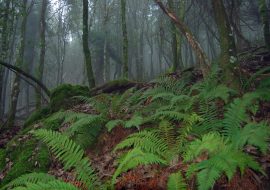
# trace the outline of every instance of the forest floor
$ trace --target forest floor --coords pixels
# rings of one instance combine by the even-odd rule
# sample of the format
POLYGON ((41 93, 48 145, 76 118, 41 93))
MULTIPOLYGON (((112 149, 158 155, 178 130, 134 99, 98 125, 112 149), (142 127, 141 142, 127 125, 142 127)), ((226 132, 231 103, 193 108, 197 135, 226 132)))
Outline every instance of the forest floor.
MULTIPOLYGON (((110 180, 116 170, 117 164, 117 158, 121 155, 122 151, 112 152, 113 148, 119 143, 137 130, 133 128, 131 129, 127 129, 117 125, 111 132, 105 131, 107 130, 102 131, 96 143, 86 149, 86 155, 91 159, 91 165, 97 172, 99 179, 106 181, 110 180)), ((156 165, 140 166, 127 172, 124 172, 121 176, 117 178, 117 182, 115 188, 118 190, 125 189, 130 190, 134 189, 143 190, 161 190, 166 189, 168 176, 172 173, 180 170, 184 173, 189 166, 180 159, 179 159, 174 161, 174 163, 167 167, 156 165)), ((257 190, 270 188, 269 180, 270 170, 270 156, 269 154, 262 156, 257 154, 257 151, 251 147, 246 151, 256 157, 264 170, 265 168, 268 177, 259 174, 248 168, 242 176, 239 171, 230 181, 229 184, 225 176, 221 177, 216 183, 213 189, 223 190, 257 190)), ((270 65, 270 54, 258 53, 255 56, 246 58, 241 61, 241 67, 246 75, 251 77, 255 73, 263 68, 268 68, 270 65)), ((76 180, 73 171, 65 171, 62 164, 53 157, 49 169, 48 173, 73 184, 81 189, 85 189, 81 183, 76 180)), ((4 149, 13 137, 15 137, 24 128, 20 123, 12 128, 0 134, 0 148, 4 149)), ((263 120, 270 122, 270 102, 262 102, 254 119, 254 120, 259 121, 263 120)), ((92 107, 85 103, 81 103, 73 106, 68 110, 79 113, 95 114, 96 112, 92 107)), ((0 172, 0 181, 5 178, 14 163, 10 159, 9 157, 5 157, 5 162, 6 164, 0 172)), ((196 189, 196 184, 195 177, 188 182, 188 189, 196 189)), ((198 72, 193 72, 194 80, 200 80, 202 75, 198 72)), ((29 137, 28 135, 20 136, 20 143, 25 143, 29 137)), ((59 130, 60 131, 66 131, 70 124, 63 124, 59 130)), ((264 77, 269 77, 269 74, 262 73, 258 79, 262 81, 264 77)), ((170 77, 182 77, 177 73, 172 73, 170 77)), ((34 128, 39 128, 43 126, 35 123, 34 128)), ((145 128, 148 126, 144 126, 141 128, 145 128)))

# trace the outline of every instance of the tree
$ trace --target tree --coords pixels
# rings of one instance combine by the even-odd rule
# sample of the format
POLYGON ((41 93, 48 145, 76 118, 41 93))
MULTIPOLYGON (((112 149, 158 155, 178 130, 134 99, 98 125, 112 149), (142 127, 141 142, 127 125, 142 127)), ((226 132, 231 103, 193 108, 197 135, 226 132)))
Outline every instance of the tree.
MULTIPOLYGON (((21 8, 22 19, 20 35, 20 44, 18 54, 17 56, 15 65, 20 68, 23 66, 24 53, 25 45, 25 37, 27 18, 28 15, 27 10, 27 0, 23 0, 21 8)), ((9 127, 13 126, 15 117, 18 99, 18 98, 20 91, 20 78, 18 74, 16 74, 12 86, 11 99, 9 111, 8 116, 7 126, 9 127)))
POLYGON ((239 88, 240 84, 239 78, 238 77, 236 71, 237 56, 235 43, 233 34, 231 30, 231 28, 227 15, 223 2, 223 0, 212 0, 212 8, 213 6, 215 20, 217 25, 220 37, 220 45, 221 51, 219 63, 223 71, 223 75, 225 80, 225 83, 234 88, 239 88))
POLYGON ((179 29, 181 32, 185 37, 192 48, 197 57, 198 61, 204 77, 206 77, 210 69, 209 66, 210 66, 210 62, 208 58, 198 42, 188 27, 183 21, 179 19, 177 15, 166 7, 164 5, 161 1, 162 0, 155 0, 155 1, 166 15, 168 16, 179 29))
MULTIPOLYGON (((46 39, 45 35, 46 29, 46 23, 45 18, 46 20, 46 14, 47 4, 48 4, 47 0, 42 0, 41 12, 40 21, 40 56, 38 68, 37 75, 38 80, 41 81, 42 81, 43 77, 44 66, 45 62, 45 57, 46 39)), ((36 107, 38 110, 41 106, 41 89, 38 85, 36 93, 36 107)))
POLYGON ((123 77, 128 77, 128 40, 127 33, 126 16, 126 0, 121 0, 121 13, 122 29, 122 34, 123 42, 122 46, 123 62, 123 77))
POLYGON ((265 44, 269 51, 270 51, 270 31, 269 20, 270 22, 269 17, 269 10, 267 8, 266 0, 259 0, 259 6, 261 19, 263 24, 263 28, 264 34, 265 44))
MULTIPOLYGON (((3 16, 2 26, 1 45, 0 59, 4 61, 6 61, 8 52, 8 23, 10 11, 10 6, 11 0, 6 0, 5 5, 3 16)), ((0 118, 3 114, 4 110, 4 106, 1 105, 4 104, 4 100, 5 101, 3 97, 4 97, 3 91, 4 83, 4 69, 0 64, 0 118)))
POLYGON ((91 88, 95 87, 95 83, 94 74, 92 68, 91 54, 90 52, 88 40, 88 34, 89 36, 88 27, 88 0, 83 0, 83 33, 82 37, 83 41, 83 49, 85 61, 87 76, 88 80, 89 88, 91 88))

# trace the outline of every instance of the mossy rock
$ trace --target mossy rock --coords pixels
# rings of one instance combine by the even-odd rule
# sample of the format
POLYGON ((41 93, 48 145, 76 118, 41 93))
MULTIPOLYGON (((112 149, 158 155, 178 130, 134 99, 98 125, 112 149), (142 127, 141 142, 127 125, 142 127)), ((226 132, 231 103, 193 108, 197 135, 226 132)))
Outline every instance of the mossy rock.
POLYGON ((1 183, 2 186, 6 185, 6 184, 20 176, 27 173, 36 172, 47 172, 49 168, 50 162, 50 156, 48 148, 44 145, 43 144, 39 144, 37 140, 31 139, 30 139, 24 143, 22 143, 16 147, 8 154, 7 155, 11 160, 14 164, 13 165, 6 175, 1 183))
POLYGON ((46 117, 50 114, 50 108, 47 106, 43 108, 35 111, 27 118, 24 124, 25 127, 29 126, 36 122, 37 121, 38 121, 46 117))
POLYGON ((52 90, 50 102, 50 109, 52 113, 60 110, 61 109, 67 109, 71 106, 75 104, 76 104, 77 101, 74 99, 72 99, 72 97, 77 96, 89 96, 89 88, 85 86, 75 85, 67 84, 63 84, 52 90))

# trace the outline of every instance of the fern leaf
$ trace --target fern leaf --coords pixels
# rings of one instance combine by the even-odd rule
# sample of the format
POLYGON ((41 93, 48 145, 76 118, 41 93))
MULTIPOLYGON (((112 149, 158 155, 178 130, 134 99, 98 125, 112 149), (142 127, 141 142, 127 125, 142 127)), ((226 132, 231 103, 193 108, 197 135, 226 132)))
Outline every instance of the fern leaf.
POLYGON ((46 183, 50 181, 55 180, 55 177, 44 173, 29 173, 31 174, 26 174, 19 177, 15 179, 0 189, 3 189, 1 190, 12 188, 19 186, 23 186, 27 183, 37 183, 39 182, 46 183))
POLYGON ((164 155, 164 153, 168 150, 168 146, 166 142, 161 138, 159 136, 157 132, 155 131, 148 131, 144 130, 130 135, 124 140, 115 147, 114 150, 115 151, 120 150, 118 149, 131 148, 129 147, 139 148, 144 151, 147 152, 160 155, 164 155))
POLYGON ((137 148, 135 148, 127 153, 126 155, 121 161, 114 174, 112 178, 112 185, 114 185, 116 181, 116 179, 120 174, 138 166, 139 165, 158 164, 167 164, 165 160, 162 159, 156 155, 151 153, 145 153, 141 150, 137 148))
POLYGON ((12 190, 79 190, 79 189, 72 185, 68 183, 63 182, 58 180, 53 180, 55 181, 50 181, 46 183, 39 182, 37 183, 27 183, 26 182, 25 187, 17 187, 12 190))
POLYGON ((143 118, 140 116, 135 114, 130 120, 126 121, 124 126, 125 128, 129 128, 136 127, 138 130, 141 124, 143 124, 143 118))
POLYGON ((187 148, 187 151, 184 156, 184 161, 190 161, 202 154, 205 150, 206 151, 210 154, 213 154, 217 152, 223 147, 225 146, 225 143, 222 137, 216 133, 209 133, 207 134, 202 136, 202 140, 198 139, 190 143, 187 148))
POLYGON ((69 169, 73 166, 75 168, 76 178, 86 184, 87 186, 92 187, 97 183, 97 178, 93 170, 90 165, 90 162, 87 157, 84 157, 84 151, 76 144, 66 136, 60 133, 53 131, 41 129, 35 131, 33 131, 32 134, 43 142, 47 144, 51 151, 55 154, 56 158, 57 158, 64 163, 64 167, 65 169, 69 169))
POLYGON ((123 126, 124 125, 124 121, 119 119, 115 120, 113 120, 109 121, 106 125, 107 130, 108 128, 108 132, 111 132, 113 128, 114 128, 120 125, 123 126))
POLYGON ((171 174, 168 178, 167 189, 170 190, 186 190, 187 188, 186 182, 185 184, 182 174, 180 173, 182 172, 179 172, 171 174))
POLYGON ((240 129, 239 128, 239 133, 235 133, 231 138, 232 143, 233 143, 236 148, 241 149, 247 144, 252 145, 259 148, 260 151, 265 154, 267 153, 269 143, 268 143, 270 135, 269 126, 264 123, 248 123, 244 128, 240 129))

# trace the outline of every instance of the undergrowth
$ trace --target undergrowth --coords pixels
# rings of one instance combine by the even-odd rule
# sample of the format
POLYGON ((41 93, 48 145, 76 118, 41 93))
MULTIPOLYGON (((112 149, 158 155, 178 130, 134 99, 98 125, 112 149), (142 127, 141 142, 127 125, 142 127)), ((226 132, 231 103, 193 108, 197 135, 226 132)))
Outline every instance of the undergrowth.
MULTIPOLYGON (((228 183, 239 170, 242 175, 248 168, 265 176, 264 171, 254 155, 249 153, 250 146, 256 150, 257 155, 264 155, 268 153, 270 132, 268 121, 257 121, 256 116, 261 102, 270 100, 269 84, 264 82, 255 90, 240 93, 222 84, 218 77, 219 70, 215 68, 208 78, 193 84, 189 75, 185 76, 181 80, 170 77, 161 77, 152 82, 156 85, 151 88, 138 90, 133 88, 128 90, 121 94, 101 94, 94 97, 77 96, 73 98, 90 105, 94 110, 93 114, 79 113, 72 111, 59 111, 42 121, 44 125, 49 126, 57 123, 61 126, 68 125, 62 133, 49 129, 32 129, 31 134, 48 146, 50 150, 63 164, 65 169, 74 171, 77 180, 82 182, 88 189, 113 189, 123 173, 133 169, 140 165, 146 165, 157 164, 164 168, 171 167, 180 160, 187 166, 187 170, 179 170, 170 174, 167 181, 167 189, 187 189, 189 181, 195 178, 199 190, 210 190, 222 176, 226 176, 228 183), (117 161, 117 167, 109 183, 104 185, 84 153, 84 149, 95 143, 101 132, 105 130, 109 133, 117 126, 128 128, 134 128, 135 132, 116 145, 113 151, 121 153, 117 161)), ((1 189, 13 188, 18 189, 79 189, 75 186, 60 181, 49 175, 40 173, 32 173, 19 177, 1 189)))

